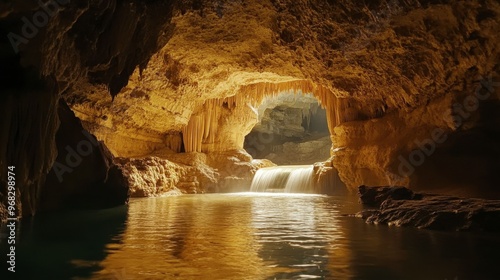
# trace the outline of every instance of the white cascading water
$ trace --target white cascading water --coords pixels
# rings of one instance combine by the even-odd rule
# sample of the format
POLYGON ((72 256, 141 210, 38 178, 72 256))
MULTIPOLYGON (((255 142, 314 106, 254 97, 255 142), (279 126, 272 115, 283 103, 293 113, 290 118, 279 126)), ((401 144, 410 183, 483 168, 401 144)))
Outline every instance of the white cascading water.
POLYGON ((304 166, 283 166, 264 168, 258 170, 255 175, 252 182, 251 187, 251 192, 275 192, 298 193, 314 193, 313 176, 313 165, 306 165, 304 166))
POLYGON ((285 189, 285 193, 314 193, 313 178, 313 166, 311 165, 309 166, 300 166, 295 169, 290 173, 285 189))

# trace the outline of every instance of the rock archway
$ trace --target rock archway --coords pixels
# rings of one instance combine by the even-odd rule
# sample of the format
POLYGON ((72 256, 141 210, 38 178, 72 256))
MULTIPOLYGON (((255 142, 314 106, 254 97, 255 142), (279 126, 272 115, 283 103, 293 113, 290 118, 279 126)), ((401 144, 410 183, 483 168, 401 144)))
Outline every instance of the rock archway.
POLYGON ((279 165, 306 165, 321 161, 327 160, 330 156, 330 150, 332 147, 331 137, 327 122, 326 111, 315 97, 310 94, 305 94, 301 92, 283 92, 274 97, 266 97, 260 105, 255 109, 258 113, 259 122, 254 126, 252 130, 245 138, 244 149, 254 158, 265 158, 270 160, 279 165))

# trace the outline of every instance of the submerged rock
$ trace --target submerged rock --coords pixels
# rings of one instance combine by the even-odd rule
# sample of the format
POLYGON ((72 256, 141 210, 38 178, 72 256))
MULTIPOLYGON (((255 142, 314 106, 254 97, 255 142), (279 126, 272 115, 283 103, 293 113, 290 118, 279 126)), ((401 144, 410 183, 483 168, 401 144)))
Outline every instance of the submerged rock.
POLYGON ((373 187, 361 186, 359 188, 360 202, 364 205, 377 208, 366 209, 356 214, 356 216, 364 219, 367 223, 382 224, 401 226, 407 226, 425 229, 459 231, 483 231, 500 232, 500 200, 492 200, 468 198, 462 198, 440 195, 414 193, 413 191, 403 187, 373 187))

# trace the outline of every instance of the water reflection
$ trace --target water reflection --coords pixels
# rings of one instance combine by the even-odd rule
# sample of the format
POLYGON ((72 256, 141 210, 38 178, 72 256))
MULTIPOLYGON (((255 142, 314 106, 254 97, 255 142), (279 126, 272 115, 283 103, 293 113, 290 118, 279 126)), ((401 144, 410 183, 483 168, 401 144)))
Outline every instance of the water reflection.
POLYGON ((428 279, 452 280, 469 279, 497 279, 500 272, 498 265, 500 261, 500 236, 496 234, 489 234, 433 231, 370 225, 359 223, 355 220, 346 220, 344 228, 349 230, 348 246, 353 254, 352 272, 355 279, 407 279, 411 280, 428 279))
MULTIPOLYGON (((24 219, 19 227, 16 243, 16 274, 9 273, 4 276, 7 270, 3 264, 0 273, 1 279, 76 279, 80 277, 88 278, 95 272, 100 270, 100 262, 104 260, 109 252, 105 249, 108 244, 117 244, 121 242, 120 236, 123 232, 127 218, 127 206, 97 211, 82 211, 45 215, 41 214, 31 219, 24 219)), ((6 263, 4 259, 7 246, 6 239, 0 239, 0 248, 2 264, 6 263)), ((5 233, 5 227, 0 232, 5 233)))
POLYGON ((254 230, 251 225, 251 204, 249 200, 242 200, 235 197, 229 200, 227 196, 209 195, 205 196, 189 196, 139 200, 131 201, 130 210, 134 215, 134 219, 130 219, 123 237, 124 243, 118 251, 110 255, 101 265, 106 268, 95 275, 95 279, 110 279, 118 270, 130 278, 169 279, 203 279, 224 279, 231 276, 237 279, 262 279, 271 273, 264 268, 262 260, 258 256, 258 245, 251 236, 254 230))
POLYGON ((343 213, 355 213, 359 207, 355 200, 339 197, 267 193, 261 194, 204 195, 135 200, 130 205, 130 214, 122 242, 100 265, 104 268, 94 275, 94 279, 109 279, 118 275, 124 279, 331 279, 494 279, 496 266, 499 262, 500 238, 495 235, 438 232, 369 225, 358 219, 342 216, 343 213))
MULTIPOLYGON (((34 221, 23 221, 17 254, 19 279, 265 279, 497 279, 500 247, 500 237, 495 235, 439 232, 369 225, 358 219, 340 215, 360 210, 356 200, 344 197, 286 194, 246 194, 189 195, 177 197, 132 200, 127 211, 125 207, 115 209, 37 217, 34 221)), ((5 253, 5 239, 0 246, 5 253)))
POLYGON ((327 277, 333 275, 344 278, 350 276, 349 267, 350 259, 344 242, 338 242, 345 238, 338 220, 340 216, 338 207, 326 197, 320 196, 288 195, 270 195, 254 201, 252 211, 253 217, 252 224, 255 229, 258 240, 263 246, 259 253, 260 257, 267 262, 268 266, 287 268, 273 275, 267 279, 281 279, 306 278, 310 279, 327 277))
POLYGON ((138 277, 156 279, 201 279, 209 275, 209 279, 288 279, 296 277, 324 277, 332 274, 347 275, 350 262, 345 242, 336 242, 337 239, 345 239, 338 222, 338 209, 323 196, 271 194, 255 196, 255 194, 239 194, 235 195, 211 195, 174 197, 131 201, 130 209, 131 218, 123 235, 123 244, 102 262, 104 269, 94 275, 95 279, 108 279, 118 272, 132 278, 138 277))

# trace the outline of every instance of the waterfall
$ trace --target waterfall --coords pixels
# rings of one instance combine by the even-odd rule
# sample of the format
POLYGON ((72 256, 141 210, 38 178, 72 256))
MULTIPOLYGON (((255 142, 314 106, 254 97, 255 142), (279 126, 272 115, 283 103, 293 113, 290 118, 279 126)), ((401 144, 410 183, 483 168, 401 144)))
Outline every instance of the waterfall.
POLYGON ((258 170, 255 175, 252 182, 251 187, 251 192, 275 192, 298 193, 314 193, 313 176, 313 165, 306 165, 304 166, 283 166, 264 168, 258 170))
POLYGON ((309 166, 300 166, 293 170, 290 174, 285 188, 285 192, 290 193, 314 193, 313 182, 313 166, 311 165, 309 166))

